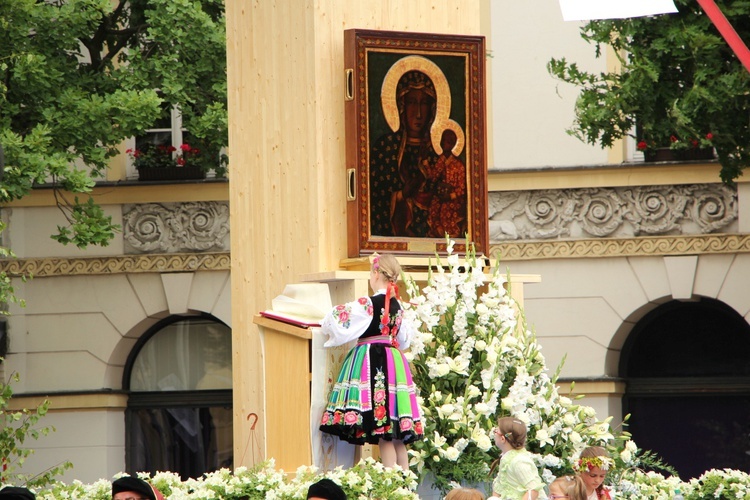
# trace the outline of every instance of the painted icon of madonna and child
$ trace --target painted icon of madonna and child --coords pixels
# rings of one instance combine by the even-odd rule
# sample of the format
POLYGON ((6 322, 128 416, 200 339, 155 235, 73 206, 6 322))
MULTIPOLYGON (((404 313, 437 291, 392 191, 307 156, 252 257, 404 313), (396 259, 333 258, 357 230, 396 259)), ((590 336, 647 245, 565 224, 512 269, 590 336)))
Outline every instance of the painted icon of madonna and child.
POLYGON ((373 236, 389 236, 426 238, 463 237, 468 231, 467 210, 467 172, 463 153, 465 137, 462 127, 450 117, 451 97, 449 85, 443 72, 435 63, 424 57, 411 55, 400 59, 390 67, 384 78, 380 95, 383 116, 390 130, 371 141, 369 161, 370 207, 370 231, 373 236))

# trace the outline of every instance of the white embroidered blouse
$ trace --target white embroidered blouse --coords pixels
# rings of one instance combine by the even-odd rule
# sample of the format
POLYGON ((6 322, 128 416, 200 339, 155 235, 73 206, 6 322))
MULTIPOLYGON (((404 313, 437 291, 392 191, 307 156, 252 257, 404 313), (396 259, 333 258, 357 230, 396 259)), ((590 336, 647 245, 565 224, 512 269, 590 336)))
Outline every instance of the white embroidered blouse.
MULTIPOLYGON (((375 313, 371 297, 362 297, 354 301, 337 306, 326 315, 321 324, 321 331, 328 335, 328 340, 324 343, 324 347, 332 347, 342 345, 358 338, 366 331, 372 322, 375 313)), ((400 350, 408 348, 414 329, 413 324, 402 317, 396 337, 400 350)), ((385 289, 380 289, 375 295, 385 295, 385 289)), ((382 317, 383 311, 377 311, 378 317, 382 317)), ((402 315, 402 310, 397 314, 402 315)))

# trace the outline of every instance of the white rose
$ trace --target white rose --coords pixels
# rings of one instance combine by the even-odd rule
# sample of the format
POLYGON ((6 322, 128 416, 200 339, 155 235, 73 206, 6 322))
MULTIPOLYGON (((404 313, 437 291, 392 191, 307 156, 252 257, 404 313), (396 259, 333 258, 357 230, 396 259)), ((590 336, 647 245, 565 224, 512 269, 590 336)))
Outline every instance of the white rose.
POLYGON ((631 459, 632 459, 632 455, 630 451, 626 449, 624 449, 620 454, 621 459, 626 463, 630 463, 631 459))
POLYGON ((492 446, 492 442, 488 436, 484 435, 479 437, 479 438, 476 442, 477 447, 482 451, 486 451, 485 452, 489 451, 492 446))
POLYGON ((452 446, 447 448, 445 452, 445 456, 450 460, 455 462, 459 457, 461 453, 454 447, 452 446))
POLYGON ((572 431, 570 435, 570 441, 574 443, 575 444, 581 443, 582 441, 580 434, 575 431, 572 431))
POLYGON ((443 405, 439 408, 439 412, 443 415, 451 415, 455 410, 453 405, 449 403, 443 405))
POLYGON ((475 344, 475 349, 480 352, 485 350, 487 346, 487 343, 483 340, 477 340, 475 344))

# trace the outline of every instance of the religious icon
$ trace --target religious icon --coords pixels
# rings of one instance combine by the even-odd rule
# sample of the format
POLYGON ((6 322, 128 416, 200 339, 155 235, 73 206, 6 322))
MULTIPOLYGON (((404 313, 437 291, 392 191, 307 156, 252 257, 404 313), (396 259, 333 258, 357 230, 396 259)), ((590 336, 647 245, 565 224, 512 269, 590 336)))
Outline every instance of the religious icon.
POLYGON ((457 243, 459 252, 469 242, 474 243, 479 254, 487 249, 486 177, 484 71, 484 39, 479 37, 354 30, 347 30, 345 34, 346 62, 348 70, 347 135, 347 166, 349 174, 349 257, 355 257, 381 250, 409 253, 432 253, 445 249, 447 235, 457 243))

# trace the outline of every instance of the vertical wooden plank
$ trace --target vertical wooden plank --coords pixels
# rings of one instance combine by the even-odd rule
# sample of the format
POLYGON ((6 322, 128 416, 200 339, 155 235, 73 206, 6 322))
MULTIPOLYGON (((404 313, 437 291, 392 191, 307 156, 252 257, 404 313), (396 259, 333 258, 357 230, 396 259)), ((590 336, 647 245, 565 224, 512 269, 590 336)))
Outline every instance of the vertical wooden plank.
POLYGON ((252 320, 254 314, 269 307, 271 299, 302 274, 337 268, 340 260, 346 257, 346 188, 344 142, 344 86, 343 33, 346 28, 362 28, 480 35, 480 0, 449 0, 436 5, 432 0, 365 0, 354 2, 339 0, 302 0, 295 2, 276 0, 226 0, 229 124, 231 248, 232 256, 232 321, 233 333, 235 466, 255 463, 247 448, 254 438, 265 451, 265 426, 259 333, 252 320), (249 429, 247 414, 256 413, 261 417, 254 433, 249 429))

